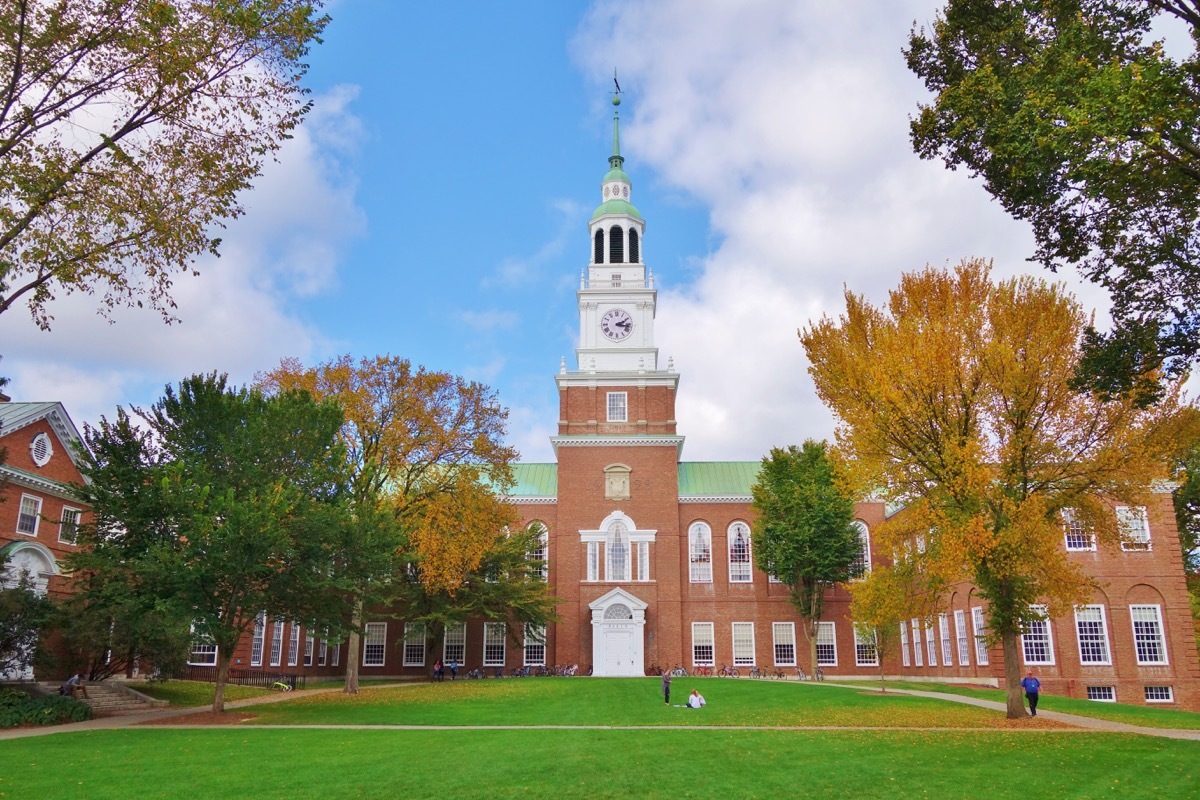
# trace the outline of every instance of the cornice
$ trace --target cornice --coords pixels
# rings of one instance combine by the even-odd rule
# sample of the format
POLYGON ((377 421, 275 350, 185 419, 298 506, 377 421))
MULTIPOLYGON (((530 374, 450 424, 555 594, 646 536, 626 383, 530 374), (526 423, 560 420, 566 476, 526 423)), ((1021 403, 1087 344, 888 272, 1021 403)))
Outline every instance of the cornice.
POLYGON ((751 495, 699 495, 697 496, 679 496, 679 503, 701 503, 724 504, 747 504, 751 503, 753 499, 751 495))
POLYGON ((0 465, 0 486, 6 483, 41 492, 64 499, 73 500, 77 499, 66 484, 46 478, 41 477, 9 466, 0 465))
POLYGON ((583 436, 553 436, 549 438, 556 455, 560 447, 652 447, 675 446, 678 456, 682 451, 685 437, 676 435, 611 436, 599 435, 587 435, 583 436))

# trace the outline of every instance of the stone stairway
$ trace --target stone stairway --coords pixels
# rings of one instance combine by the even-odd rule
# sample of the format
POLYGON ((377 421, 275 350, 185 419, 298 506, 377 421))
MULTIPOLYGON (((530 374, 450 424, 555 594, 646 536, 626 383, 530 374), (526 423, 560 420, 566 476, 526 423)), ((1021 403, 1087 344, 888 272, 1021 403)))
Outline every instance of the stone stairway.
MULTIPOLYGON (((134 714, 164 708, 170 705, 165 701, 153 699, 120 683, 112 682, 87 684, 88 698, 78 698, 93 709, 94 717, 107 717, 134 714)), ((56 694, 60 684, 42 684, 49 693, 56 694)))

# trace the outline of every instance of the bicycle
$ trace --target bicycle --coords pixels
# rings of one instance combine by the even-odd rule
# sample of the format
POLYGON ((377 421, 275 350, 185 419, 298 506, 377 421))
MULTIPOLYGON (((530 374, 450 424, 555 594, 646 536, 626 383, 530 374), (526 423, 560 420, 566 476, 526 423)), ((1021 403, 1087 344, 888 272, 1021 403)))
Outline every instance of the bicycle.
POLYGON ((269 688, 275 691, 286 692, 290 692, 293 690, 293 686, 289 682, 278 680, 273 682, 269 688))
POLYGON ((680 665, 675 665, 675 667, 671 670, 670 675, 673 677, 689 677, 689 674, 686 668, 685 668, 680 665))
POLYGON ((723 664, 718 672, 719 677, 731 677, 735 678, 740 677, 740 671, 735 667, 728 667, 723 664))
POLYGON ((818 681, 824 681, 824 674, 822 668, 818 667, 815 674, 815 679, 818 681))
POLYGON ((749 672, 749 678, 759 679, 768 677, 768 674, 765 668, 761 668, 757 666, 753 666, 749 672))
POLYGON ((477 669, 471 669, 467 674, 467 678, 471 680, 475 680, 482 679, 484 676, 481 670, 477 669))
POLYGON ((710 666, 698 666, 693 668, 692 672, 693 676, 700 677, 711 677, 713 674, 713 668, 710 666))

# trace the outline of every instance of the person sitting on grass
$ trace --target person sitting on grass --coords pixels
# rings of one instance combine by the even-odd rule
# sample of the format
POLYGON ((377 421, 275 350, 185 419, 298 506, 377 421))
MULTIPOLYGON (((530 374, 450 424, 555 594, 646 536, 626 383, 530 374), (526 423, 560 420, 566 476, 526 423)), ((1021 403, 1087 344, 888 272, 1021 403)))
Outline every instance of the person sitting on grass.
POLYGON ((698 709, 706 706, 706 702, 702 695, 700 695, 696 689, 693 689, 688 699, 687 708, 698 709))

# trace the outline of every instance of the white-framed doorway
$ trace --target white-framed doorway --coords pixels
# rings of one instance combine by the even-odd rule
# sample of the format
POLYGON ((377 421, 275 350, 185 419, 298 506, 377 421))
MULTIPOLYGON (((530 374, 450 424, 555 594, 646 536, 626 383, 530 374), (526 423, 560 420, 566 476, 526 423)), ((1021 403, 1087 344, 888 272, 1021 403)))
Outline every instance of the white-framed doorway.
POLYGON ((593 639, 593 675, 615 677, 644 676, 644 636, 646 603, 624 589, 616 588, 589 604, 592 615, 593 639))

